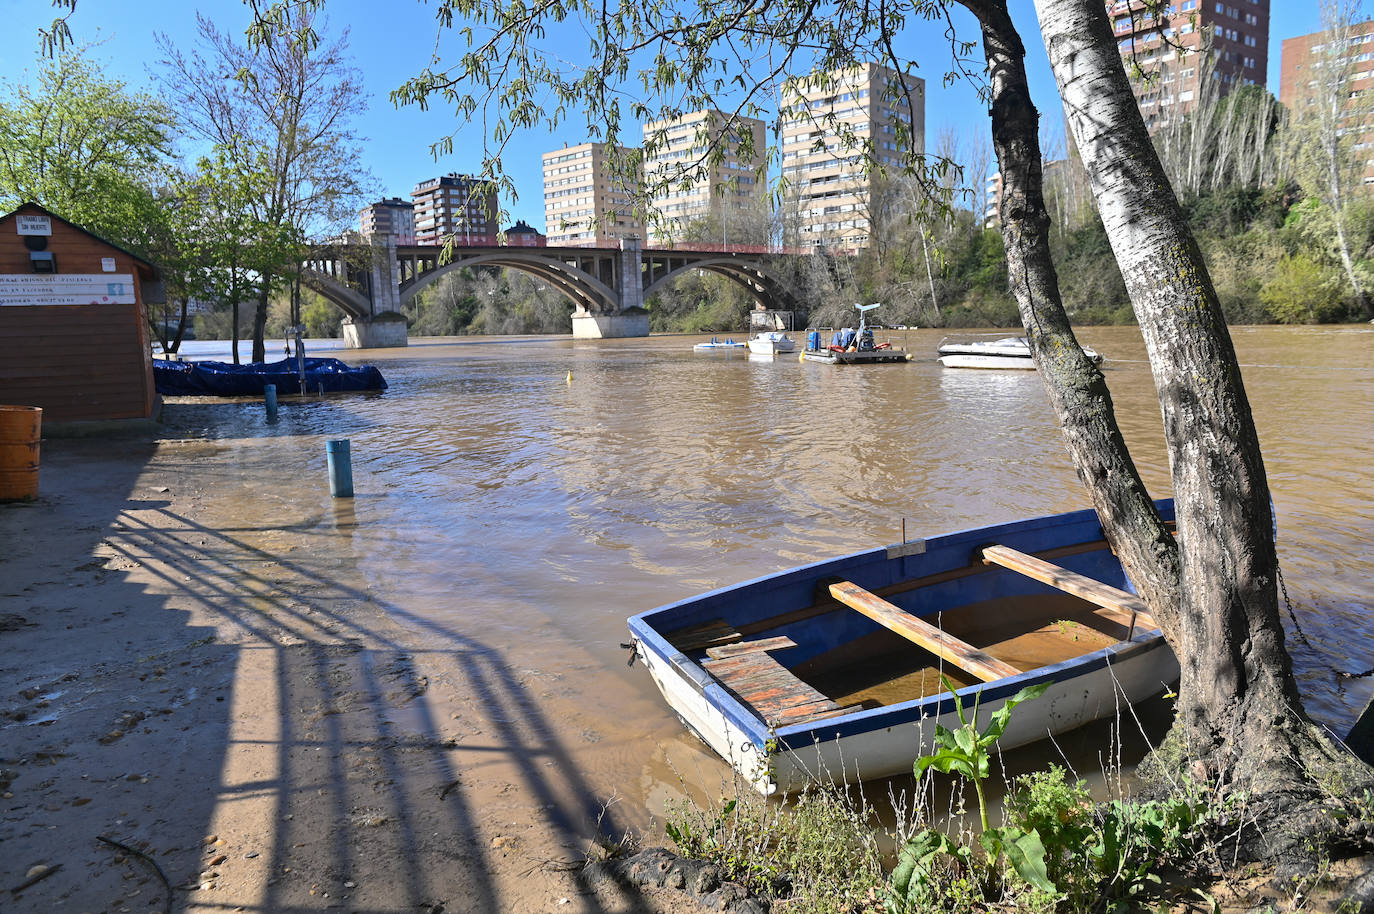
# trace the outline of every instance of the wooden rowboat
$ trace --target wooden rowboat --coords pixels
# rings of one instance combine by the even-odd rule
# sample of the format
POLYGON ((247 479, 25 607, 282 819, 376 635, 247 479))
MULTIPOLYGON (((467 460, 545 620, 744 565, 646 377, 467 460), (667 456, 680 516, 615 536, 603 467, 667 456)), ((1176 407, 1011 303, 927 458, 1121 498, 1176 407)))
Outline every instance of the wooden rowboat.
MULTIPOLYGON (((796 791, 812 780, 857 781, 910 771, 913 760, 930 749, 935 724, 956 727, 955 696, 970 710, 977 699, 980 721, 1027 685, 1050 683, 1043 696, 1018 707, 999 745, 1011 749, 1077 727, 1159 693, 1178 678, 1178 662, 1105 541, 1095 512, 1077 511, 916 540, 795 568, 669 604, 629 618, 636 654, 681 720, 762 794, 796 791), (942 675, 958 686, 953 694, 942 685, 942 675)), ((1165 520, 1172 520, 1172 502, 1158 503, 1165 520)))

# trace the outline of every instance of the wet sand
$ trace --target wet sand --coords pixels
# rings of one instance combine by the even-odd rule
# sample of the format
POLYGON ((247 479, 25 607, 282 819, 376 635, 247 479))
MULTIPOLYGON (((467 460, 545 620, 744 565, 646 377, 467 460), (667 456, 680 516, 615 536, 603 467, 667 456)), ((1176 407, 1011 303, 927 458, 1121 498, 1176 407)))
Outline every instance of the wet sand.
POLYGON ((40 500, 0 507, 0 810, 0 907, 7 911, 161 911, 169 895, 176 911, 667 911, 695 909, 678 893, 585 886, 576 868, 592 850, 599 823, 614 822, 614 787, 583 781, 559 747, 577 738, 578 716, 556 678, 512 666, 498 653, 395 620, 392 610, 355 582, 345 541, 274 523, 221 525, 220 514, 233 454, 207 441, 49 440, 44 442, 40 500))

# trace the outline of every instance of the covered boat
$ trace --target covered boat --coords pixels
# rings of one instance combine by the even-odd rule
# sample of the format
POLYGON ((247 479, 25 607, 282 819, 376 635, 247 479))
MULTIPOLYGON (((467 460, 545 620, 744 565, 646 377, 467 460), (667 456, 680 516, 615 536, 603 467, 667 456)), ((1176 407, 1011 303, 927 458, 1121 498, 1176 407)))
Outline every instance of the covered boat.
POLYGON ((291 358, 273 362, 256 362, 238 365, 214 361, 178 362, 154 359, 154 377, 158 393, 171 396, 262 396, 266 384, 275 384, 278 394, 381 390, 388 386, 379 369, 373 366, 353 366, 333 358, 291 358), (301 386, 302 373, 304 377, 304 391, 301 386))
MULTIPOLYGON (((1034 370, 1035 366, 1028 340, 1024 337, 972 338, 947 338, 941 341, 937 348, 938 359, 944 367, 957 368, 1014 369, 1034 370)), ((1085 355, 1096 365, 1104 361, 1101 355, 1089 347, 1082 347, 1085 355)))
MULTIPOLYGON (((853 781, 909 772, 914 759, 931 749, 935 723, 957 728, 956 698, 983 719, 1024 687, 1048 682, 1044 696, 1019 706, 999 744, 1008 749, 1075 728, 1159 693, 1179 677, 1177 660, 1107 544, 1095 512, 1087 510, 973 529, 861 552, 784 571, 656 608, 628 619, 636 652, 665 698, 686 725, 763 794, 796 791, 812 780, 853 781), (953 693, 942 684, 945 676, 957 687, 953 693)), ((1173 519, 1172 501, 1158 503, 1165 520, 1173 519)))

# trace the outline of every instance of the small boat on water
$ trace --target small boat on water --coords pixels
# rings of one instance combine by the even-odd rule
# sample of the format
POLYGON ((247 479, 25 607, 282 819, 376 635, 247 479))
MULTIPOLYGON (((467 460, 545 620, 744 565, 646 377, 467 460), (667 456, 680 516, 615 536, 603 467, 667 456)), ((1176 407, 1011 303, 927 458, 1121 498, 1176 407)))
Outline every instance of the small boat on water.
MULTIPOLYGON (((896 544, 791 569, 658 607, 628 619, 635 651, 670 706, 686 725, 761 793, 794 792, 813 780, 850 782, 910 772, 914 759, 931 750, 935 723, 957 729, 956 701, 984 718, 1025 687, 1047 682, 1045 694, 1018 707, 999 743, 1006 750, 1078 727, 1159 693, 1179 677, 1179 664, 1104 538, 1096 513, 1088 510, 1001 524, 896 544)), ((1157 503, 1166 521, 1173 518, 1172 501, 1157 503)))
MULTIPOLYGON (((940 342, 937 348, 938 359, 944 367, 957 368, 1012 369, 1034 370, 1035 366, 1028 340, 1024 337, 1003 337, 994 339, 973 337, 956 338, 948 337, 940 342)), ((1084 354, 1096 365, 1104 361, 1101 355, 1089 347, 1083 347, 1084 354)))
POLYGON ((711 340, 695 344, 692 349, 697 352, 726 351, 743 351, 748 348, 746 343, 742 341, 736 341, 731 338, 724 341, 721 341, 712 336, 711 340))
POLYGON ((823 340, 823 332, 819 330, 808 331, 807 345, 802 354, 802 360, 820 362, 827 364, 876 364, 905 362, 910 360, 910 354, 885 342, 876 342, 872 328, 866 324, 866 312, 881 307, 881 303, 854 306, 859 312, 859 329, 847 328, 835 331, 828 343, 823 340))
POLYGON ((748 340, 748 347, 751 353, 770 355, 793 352, 795 348, 795 342, 787 335, 786 331, 775 330, 756 333, 748 340))
POLYGON ((353 366, 333 358, 290 358, 277 361, 235 364, 212 361, 183 361, 153 360, 155 386, 158 393, 167 396, 262 396, 266 384, 275 384, 278 394, 316 393, 350 391, 384 390, 388 386, 379 369, 373 366, 353 366))

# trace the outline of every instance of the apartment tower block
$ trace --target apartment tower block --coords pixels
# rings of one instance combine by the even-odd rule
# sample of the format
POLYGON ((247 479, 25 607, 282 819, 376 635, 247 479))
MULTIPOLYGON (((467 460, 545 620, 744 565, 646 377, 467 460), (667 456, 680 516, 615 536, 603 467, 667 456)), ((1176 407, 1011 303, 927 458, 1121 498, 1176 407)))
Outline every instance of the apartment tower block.
POLYGON ((452 173, 421 182, 410 192, 414 203, 414 229, 416 243, 422 245, 442 245, 452 238, 454 244, 466 246, 494 245, 498 243, 499 233, 497 191, 494 183, 463 174, 452 173))
POLYGON ((1305 117, 1313 104, 1329 103, 1333 96, 1340 96, 1345 101, 1334 118, 1340 135, 1350 137, 1351 153, 1363 163, 1363 184, 1374 184, 1374 105, 1370 100, 1374 85, 1374 21, 1362 21, 1338 27, 1339 35, 1324 31, 1287 39, 1282 42, 1281 49, 1279 101, 1296 117, 1305 117))
POLYGON ((758 216, 767 209, 767 129, 764 121, 707 110, 672 119, 645 123, 644 180, 651 193, 650 205, 659 218, 649 221, 647 245, 662 248, 682 240, 689 223, 709 218, 715 220, 712 242, 728 243, 731 239, 757 243, 767 242, 764 237, 747 237, 746 226, 759 226, 758 216), (719 161, 712 162, 707 158, 713 148, 719 152, 719 161))
POLYGON ((383 199, 362 209, 359 214, 360 230, 365 240, 370 240, 375 236, 391 237, 395 244, 406 245, 415 245, 415 233, 414 204, 396 197, 383 199))
POLYGON ((608 148, 607 144, 589 142, 544 153, 542 157, 547 246, 592 246, 615 243, 624 238, 643 238, 643 227, 634 214, 634 199, 639 191, 639 171, 628 177, 612 173, 612 157, 624 160, 638 155, 636 150, 624 147, 608 148))
POLYGON ((1120 53, 1129 67, 1133 62, 1146 78, 1133 77, 1132 81, 1147 128, 1153 130, 1169 122, 1172 115, 1188 113, 1204 96, 1220 97, 1241 86, 1252 84, 1265 85, 1266 77, 1270 0, 1174 0, 1157 15, 1140 0, 1109 0, 1107 6, 1120 53))
POLYGON ((925 116, 925 80, 870 62, 843 71, 792 81, 785 87, 780 130, 782 177, 788 184, 788 197, 797 214, 796 238, 802 246, 820 245, 843 251, 868 247, 873 231, 871 207, 880 169, 899 170, 907 152, 924 152, 925 116), (867 142, 873 162, 865 173, 862 152, 867 142), (853 146, 841 139, 852 136, 853 146))

